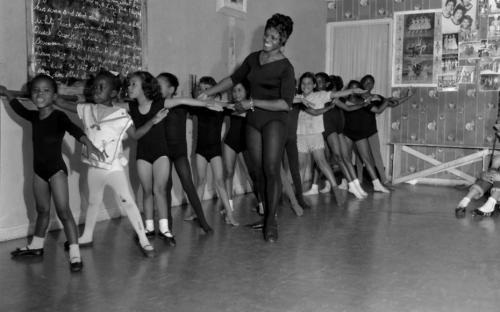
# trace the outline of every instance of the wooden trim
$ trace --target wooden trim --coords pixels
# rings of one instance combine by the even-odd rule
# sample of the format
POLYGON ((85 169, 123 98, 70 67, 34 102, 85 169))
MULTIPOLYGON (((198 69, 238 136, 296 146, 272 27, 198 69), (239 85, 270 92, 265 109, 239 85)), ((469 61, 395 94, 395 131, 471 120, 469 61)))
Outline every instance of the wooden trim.
POLYGON ((148 61, 147 63, 148 57, 148 17, 147 2, 146 0, 142 0, 141 13, 141 42, 142 48, 141 46, 142 58, 142 64, 141 64, 144 71, 148 71, 148 61))
POLYGON ((34 49, 33 18, 32 14, 33 10, 33 0, 26 0, 26 19, 27 53, 27 81, 31 80, 35 75, 35 62, 34 49))

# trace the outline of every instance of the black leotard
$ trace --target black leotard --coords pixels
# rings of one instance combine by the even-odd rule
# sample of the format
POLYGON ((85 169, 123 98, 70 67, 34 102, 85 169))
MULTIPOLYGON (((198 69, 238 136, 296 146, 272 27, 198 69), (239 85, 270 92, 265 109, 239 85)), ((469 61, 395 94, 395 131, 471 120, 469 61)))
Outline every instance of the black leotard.
MULTIPOLYGON (((250 94, 253 99, 270 100, 284 99, 291 107, 295 94, 295 78, 294 69, 289 60, 285 58, 261 65, 259 59, 260 51, 250 54, 244 61, 231 77, 233 84, 236 84, 246 79, 250 85, 250 94)), ((288 111, 272 111, 255 108, 255 110, 247 112, 247 125, 261 131, 263 127, 272 121, 276 120, 281 121, 286 125, 288 111)))
POLYGON ((208 161, 217 156, 221 156, 222 154, 221 132, 224 115, 224 113, 210 110, 205 108, 197 108, 192 111, 198 118, 198 129, 197 136, 196 153, 204 157, 208 161))
MULTIPOLYGON (((159 158, 167 155, 167 146, 163 122, 161 121, 153 126, 145 135, 138 140, 137 147, 136 160, 140 159, 148 162, 152 164, 159 158)), ((164 107, 162 99, 152 102, 148 113, 144 114, 140 113, 138 103, 136 102, 130 104, 130 116, 131 116, 137 130, 138 129, 151 119, 164 107)))
POLYGON ((324 130, 324 136, 327 137, 332 133, 336 133, 340 134, 343 133, 345 122, 344 111, 336 106, 325 113, 324 112, 323 119, 325 132, 324 130))
POLYGON ((372 102, 371 104, 360 109, 352 111, 348 111, 344 112, 345 120, 344 134, 353 141, 356 141, 367 138, 378 132, 377 131, 376 118, 374 113, 371 111, 372 107, 379 104, 379 102, 372 102))
POLYGON ((70 121, 66 114, 59 110, 55 110, 48 116, 40 121, 39 116, 39 112, 27 109, 17 100, 15 99, 10 102, 11 107, 18 115, 31 122, 32 126, 33 159, 34 171, 38 176, 48 182, 53 175, 60 171, 64 171, 67 175, 67 168, 63 160, 61 148, 63 139, 66 131, 75 138, 78 142, 85 134, 80 128, 70 121))
POLYGON ((179 107, 172 108, 167 115, 164 120, 165 131, 165 135, 167 142, 167 153, 168 157, 174 160, 184 156, 187 157, 186 125, 187 115, 188 109, 183 106, 177 106, 179 107))
POLYGON ((234 115, 230 114, 230 126, 225 138, 224 143, 234 150, 237 154, 242 152, 246 150, 245 127, 246 124, 245 117, 241 116, 234 115))

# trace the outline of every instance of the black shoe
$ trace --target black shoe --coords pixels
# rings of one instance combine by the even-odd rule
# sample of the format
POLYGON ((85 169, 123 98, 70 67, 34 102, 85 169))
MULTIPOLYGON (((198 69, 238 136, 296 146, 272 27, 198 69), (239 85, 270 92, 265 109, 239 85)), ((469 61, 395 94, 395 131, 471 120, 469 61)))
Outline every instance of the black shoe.
POLYGON ((472 211, 472 213, 473 215, 485 217, 491 217, 495 212, 495 210, 494 210, 491 212, 484 212, 477 208, 472 211))
POLYGON ((14 257, 33 256, 43 256, 44 250, 43 248, 35 249, 29 249, 27 245, 24 250, 19 248, 11 252, 11 256, 14 257))
POLYGON ((269 229, 265 231, 264 236, 264 238, 267 242, 272 243, 276 242, 278 239, 278 232, 276 228, 272 228, 274 229, 269 229))
POLYGON ((73 272, 79 272, 81 271, 83 267, 83 262, 81 261, 77 261, 79 262, 70 262, 70 271, 73 272))
MULTIPOLYGON (((90 242, 78 244, 79 246, 79 248, 88 248, 93 246, 93 241, 90 242)), ((69 250, 70 243, 67 241, 65 241, 64 244, 64 250, 67 251, 69 250)))
POLYGON ((466 214, 466 208, 464 207, 459 207, 455 208, 455 214, 456 218, 464 218, 466 214))
POLYGON ((146 237, 150 238, 155 236, 155 231, 153 230, 151 231, 145 230, 145 233, 146 237))
POLYGON ((263 228, 264 226, 264 225, 263 221, 259 221, 257 222, 245 225, 247 227, 251 228, 253 230, 259 230, 263 228))
POLYGON ((156 255, 156 251, 154 249, 148 250, 150 249, 145 249, 144 247, 149 247, 148 246, 152 247, 152 245, 146 245, 143 247, 143 246, 140 246, 142 252, 145 257, 150 258, 154 258, 156 255))
POLYGON ((176 242, 174 236, 168 236, 166 235, 167 233, 172 234, 168 232, 164 232, 166 233, 159 233, 160 238, 164 239, 165 241, 169 246, 174 247, 176 246, 176 242))
POLYGON ((204 224, 200 222, 199 217, 192 221, 195 221, 204 232, 206 234, 212 234, 214 232, 212 228, 205 222, 204 224))

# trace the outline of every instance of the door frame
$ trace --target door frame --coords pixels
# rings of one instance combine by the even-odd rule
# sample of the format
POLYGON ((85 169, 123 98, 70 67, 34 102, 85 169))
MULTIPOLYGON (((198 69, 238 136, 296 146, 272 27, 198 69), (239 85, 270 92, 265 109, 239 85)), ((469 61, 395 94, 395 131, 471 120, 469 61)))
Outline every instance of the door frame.
MULTIPOLYGON (((333 44, 332 35, 336 27, 362 26, 377 25, 388 25, 388 50, 389 52, 387 56, 388 72, 388 83, 385 97, 386 96, 392 96, 392 71, 393 39, 393 19, 389 18, 385 18, 381 19, 361 20, 336 22, 330 22, 326 24, 325 70, 328 74, 333 66, 333 59, 329 57, 333 51, 333 44)), ((381 151, 387 175, 389 174, 390 162, 390 148, 389 144, 391 136, 391 109, 386 109, 382 114, 378 116, 377 121, 381 145, 381 151)))

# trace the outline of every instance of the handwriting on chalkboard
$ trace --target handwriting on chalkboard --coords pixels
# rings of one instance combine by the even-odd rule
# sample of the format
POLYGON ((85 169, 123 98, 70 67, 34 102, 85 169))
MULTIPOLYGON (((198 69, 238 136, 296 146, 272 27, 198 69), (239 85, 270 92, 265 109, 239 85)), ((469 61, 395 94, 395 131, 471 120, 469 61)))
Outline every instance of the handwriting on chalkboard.
POLYGON ((29 38, 31 45, 30 66, 33 74, 45 73, 50 75, 59 81, 82 80, 87 78, 102 68, 120 73, 125 75, 142 67, 142 26, 144 22, 143 0, 82 0, 78 1, 64 0, 25 0, 31 3, 32 28, 33 38, 29 38))

